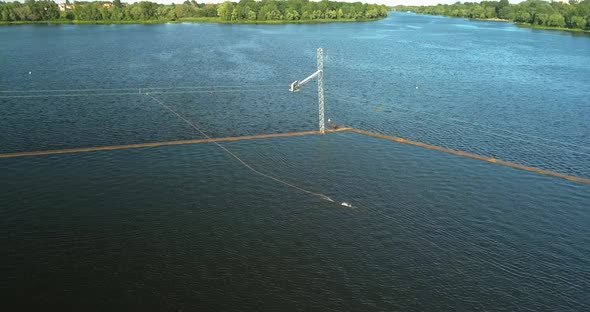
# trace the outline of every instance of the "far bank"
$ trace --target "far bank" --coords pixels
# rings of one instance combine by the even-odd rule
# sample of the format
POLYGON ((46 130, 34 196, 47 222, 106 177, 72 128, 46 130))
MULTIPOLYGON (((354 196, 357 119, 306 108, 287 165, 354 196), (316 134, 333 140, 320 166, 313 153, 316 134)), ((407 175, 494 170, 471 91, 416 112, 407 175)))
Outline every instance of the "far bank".
POLYGON ((328 1, 315 2, 307 0, 280 0, 246 1, 235 2, 227 1, 217 4, 186 1, 181 4, 162 4, 145 1, 130 4, 116 0, 112 2, 97 1, 91 2, 57 3, 53 1, 38 1, 32 0, 23 2, 6 2, 0 1, 0 24, 6 25, 19 24, 154 24, 188 22, 199 23, 250 24, 310 24, 344 22, 361 22, 378 20, 387 17, 388 11, 385 5, 328 1))
POLYGON ((205 17, 201 18, 186 18, 175 20, 125 20, 121 21, 105 20, 60 20, 38 21, 14 21, 8 22, 4 21, 0 21, 0 26, 19 25, 120 25, 143 24, 147 25, 154 24, 196 23, 210 23, 223 24, 246 25, 274 25, 297 24, 317 24, 340 23, 371 22, 383 19, 384 17, 372 19, 325 19, 303 20, 267 20, 263 21, 253 20, 245 20, 229 21, 214 17, 205 17))

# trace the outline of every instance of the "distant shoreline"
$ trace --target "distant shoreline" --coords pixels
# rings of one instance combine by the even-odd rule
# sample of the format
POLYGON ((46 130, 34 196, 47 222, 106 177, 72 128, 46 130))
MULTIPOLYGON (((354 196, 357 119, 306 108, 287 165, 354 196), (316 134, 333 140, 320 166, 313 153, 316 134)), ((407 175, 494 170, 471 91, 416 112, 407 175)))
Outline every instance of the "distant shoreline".
POLYGON ((510 20, 498 18, 472 18, 472 20, 486 21, 501 22, 511 22, 510 20))
POLYGON ((227 21, 217 17, 202 17, 198 18, 183 18, 175 20, 123 20, 119 21, 107 20, 61 20, 39 21, 12 21, 10 22, 0 21, 0 26, 23 25, 138 25, 161 24, 196 23, 201 23, 206 24, 210 23, 223 24, 248 25, 273 25, 296 24, 316 24, 339 23, 371 22, 380 20, 384 18, 366 19, 325 19, 303 20, 265 20, 261 21, 257 20, 247 20, 227 21))
POLYGON ((582 33, 590 33, 590 30, 579 29, 575 28, 567 28, 555 27, 535 25, 524 23, 513 22, 509 20, 505 19, 497 18, 473 18, 470 20, 483 21, 502 22, 511 23, 519 27, 526 28, 544 30, 553 30, 573 32, 582 33))
POLYGON ((483 21, 502 22, 511 23, 519 27, 526 28, 542 30, 553 30, 564 31, 580 33, 590 33, 590 30, 584 30, 582 29, 570 28, 552 27, 548 26, 532 25, 527 23, 523 23, 513 22, 509 20, 496 18, 489 18, 487 19, 472 19, 470 20, 483 21))
POLYGON ((409 6, 399 5, 389 9, 399 12, 412 12, 416 14, 421 14, 454 18, 460 18, 479 21, 502 22, 509 22, 519 27, 542 30, 554 30, 580 34, 586 34, 590 33, 590 26, 587 19, 587 12, 584 1, 580 2, 576 1, 565 4, 558 2, 547 2, 543 0, 536 2, 532 0, 523 1, 517 4, 511 4, 506 0, 497 2, 483 1, 479 3, 475 2, 471 2, 422 6, 409 6))
POLYGON ((575 28, 567 28, 555 27, 545 26, 533 25, 525 23, 512 23, 519 27, 526 28, 541 30, 552 30, 565 31, 577 33, 589 33, 590 35, 590 30, 579 29, 575 28))

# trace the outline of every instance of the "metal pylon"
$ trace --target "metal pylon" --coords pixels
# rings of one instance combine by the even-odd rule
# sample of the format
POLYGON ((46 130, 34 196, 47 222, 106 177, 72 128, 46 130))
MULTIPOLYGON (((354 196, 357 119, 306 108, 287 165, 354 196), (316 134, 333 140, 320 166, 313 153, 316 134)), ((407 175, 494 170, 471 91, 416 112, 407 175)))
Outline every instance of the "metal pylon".
POLYGON ((324 96, 323 73, 323 49, 318 47, 317 52, 317 71, 319 72, 318 79, 318 94, 319 116, 319 130, 322 135, 325 131, 324 112, 324 96))
POLYGON ((302 86, 306 84, 313 79, 317 77, 318 79, 318 95, 319 117, 319 129, 320 133, 325 134, 324 108, 324 95, 323 72, 323 49, 318 47, 317 52, 317 70, 313 74, 301 81, 294 81, 290 86, 290 92, 298 92, 302 86))

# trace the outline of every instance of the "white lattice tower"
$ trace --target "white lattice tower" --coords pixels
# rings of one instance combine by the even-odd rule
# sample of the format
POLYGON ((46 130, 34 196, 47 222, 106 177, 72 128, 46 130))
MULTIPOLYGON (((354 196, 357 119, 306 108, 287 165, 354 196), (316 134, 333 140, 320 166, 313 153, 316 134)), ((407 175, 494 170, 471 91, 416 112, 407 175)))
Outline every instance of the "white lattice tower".
POLYGON ((324 96, 323 73, 323 49, 318 47, 317 52, 317 60, 318 82, 318 94, 319 116, 319 130, 322 135, 325 131, 324 110, 324 96))

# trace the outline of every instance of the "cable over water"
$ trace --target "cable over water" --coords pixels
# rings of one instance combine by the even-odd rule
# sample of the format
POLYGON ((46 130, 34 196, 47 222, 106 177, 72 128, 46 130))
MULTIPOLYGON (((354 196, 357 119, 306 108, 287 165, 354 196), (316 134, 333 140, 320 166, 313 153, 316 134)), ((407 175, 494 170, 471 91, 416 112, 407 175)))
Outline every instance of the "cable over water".
POLYGON ((147 91, 156 90, 188 89, 203 89, 226 88, 247 88, 254 87, 258 88, 279 87, 284 87, 285 84, 257 84, 255 85, 206 85, 202 86, 168 87, 143 87, 121 88, 105 88, 83 89, 50 89, 28 90, 0 90, 0 93, 36 93, 59 92, 78 92, 101 91, 132 91, 143 90, 147 91))
MULTIPOLYGON (((99 93, 75 93, 69 94, 65 93, 59 94, 44 94, 4 95, 0 95, 0 99, 7 98, 36 98, 59 97, 78 97, 101 96, 110 96, 133 95, 139 95, 143 96, 145 89, 136 89, 136 92, 121 92, 99 93)), ((189 91, 185 90, 179 91, 161 90, 151 91, 147 93, 155 94, 185 94, 208 93, 221 93, 244 92, 258 92, 272 90, 268 88, 259 88, 257 89, 222 89, 200 90, 189 91)))
MULTIPOLYGON (((336 202, 326 195, 308 190, 288 182, 276 177, 259 171, 247 163, 234 153, 222 145, 217 142, 212 142, 238 161, 244 166, 253 172, 259 175, 267 178, 300 191, 320 198, 320 199, 334 203, 336 202)), ((181 115, 169 106, 160 100, 148 93, 144 93, 158 103, 163 107, 172 113, 202 135, 208 139, 212 138, 192 122, 181 115)))

